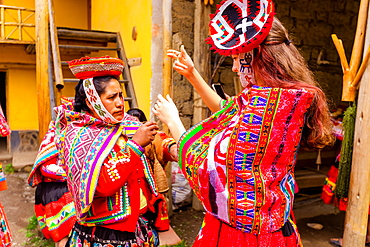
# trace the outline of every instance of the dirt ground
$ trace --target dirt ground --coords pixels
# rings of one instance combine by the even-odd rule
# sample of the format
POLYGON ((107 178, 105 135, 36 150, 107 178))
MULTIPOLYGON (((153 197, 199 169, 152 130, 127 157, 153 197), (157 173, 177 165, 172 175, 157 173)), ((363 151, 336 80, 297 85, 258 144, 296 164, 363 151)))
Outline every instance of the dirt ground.
MULTIPOLYGON (((297 219, 297 225, 302 237, 304 247, 327 247, 331 246, 328 241, 332 237, 340 237, 343 232, 344 212, 337 213, 334 207, 330 205, 325 205, 318 196, 311 196, 311 199, 302 200, 296 202, 294 211, 297 219), (325 227, 321 230, 316 230, 308 227, 306 223, 320 223, 325 227)), ((28 246, 25 244, 27 240, 25 230, 28 223, 28 219, 33 215, 34 190, 28 186, 26 180, 29 173, 23 172, 15 172, 17 173, 7 175, 9 189, 5 191, 0 191, 0 201, 4 206, 14 238, 14 247, 28 246)), ((171 218, 171 224, 174 229, 181 238, 186 241, 187 245, 191 246, 197 234, 201 224, 204 213, 200 211, 195 211, 188 206, 176 211, 171 218)))

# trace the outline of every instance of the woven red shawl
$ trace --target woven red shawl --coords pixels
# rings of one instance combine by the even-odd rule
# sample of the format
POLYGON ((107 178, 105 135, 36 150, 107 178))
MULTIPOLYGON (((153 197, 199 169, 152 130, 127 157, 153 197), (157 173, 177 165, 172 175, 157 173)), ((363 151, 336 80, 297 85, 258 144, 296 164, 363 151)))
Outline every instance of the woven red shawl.
POLYGON ((193 189, 207 211, 219 219, 242 231, 256 234, 273 232, 281 228, 288 219, 292 207, 294 187, 293 169, 304 123, 305 113, 310 105, 313 95, 305 90, 271 88, 254 86, 245 90, 240 94, 222 103, 224 107, 209 118, 194 126, 180 138, 179 162, 193 189))

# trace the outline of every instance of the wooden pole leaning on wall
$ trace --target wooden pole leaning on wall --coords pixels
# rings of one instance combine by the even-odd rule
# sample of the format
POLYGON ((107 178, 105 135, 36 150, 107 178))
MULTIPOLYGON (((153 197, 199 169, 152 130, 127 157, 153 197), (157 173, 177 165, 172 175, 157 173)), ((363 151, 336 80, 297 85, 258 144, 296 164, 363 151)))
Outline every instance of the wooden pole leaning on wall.
MULTIPOLYGON (((352 162, 348 198, 348 204, 345 219, 345 226, 342 246, 346 247, 365 246, 368 224, 370 193, 370 153, 367 151, 370 144, 370 103, 369 99, 370 85, 370 66, 367 64, 369 56, 369 48, 363 57, 363 61, 361 66, 357 75, 351 85, 356 88, 358 81, 362 81, 359 89, 356 118, 354 142, 353 149, 352 162), (362 77, 361 73, 364 73, 362 77)), ((366 27, 362 31, 362 36, 366 35, 365 47, 370 46, 370 22, 369 18, 369 0, 362 0, 360 4, 359 18, 358 23, 366 27)), ((361 35, 357 35, 359 27, 356 32, 356 38, 361 35)), ((351 61, 354 56, 352 55, 351 61)))
POLYGON ((35 0, 36 26, 36 77, 37 91, 38 109, 39 131, 39 138, 40 142, 48 130, 48 126, 51 119, 50 96, 49 79, 48 72, 49 68, 48 63, 49 49, 48 51, 49 41, 48 43, 49 38, 48 19, 49 21, 48 10, 48 0, 35 0))
POLYGON ((62 90, 64 87, 64 83, 61 65, 61 62, 59 48, 57 32, 57 29, 55 24, 54 11, 54 7, 53 0, 48 0, 49 14, 50 31, 51 51, 53 60, 54 76, 56 92, 55 95, 55 99, 56 105, 61 105, 62 90))

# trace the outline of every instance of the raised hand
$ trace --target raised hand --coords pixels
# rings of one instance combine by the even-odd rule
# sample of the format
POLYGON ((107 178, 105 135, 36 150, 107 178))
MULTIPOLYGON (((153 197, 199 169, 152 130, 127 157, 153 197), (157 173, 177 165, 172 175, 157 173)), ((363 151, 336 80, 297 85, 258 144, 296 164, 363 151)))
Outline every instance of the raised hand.
POLYGON ((158 99, 152 110, 155 115, 164 123, 168 126, 174 139, 178 141, 180 137, 185 131, 185 129, 180 119, 178 109, 169 95, 166 96, 166 98, 159 94, 158 99))
POLYGON ((141 146, 144 147, 151 143, 154 139, 156 134, 157 134, 158 127, 157 123, 156 123, 152 121, 148 121, 138 128, 138 129, 132 138, 133 142, 134 141, 141 146))
POLYGON ((185 77, 189 77, 193 73, 194 69, 194 64, 192 60, 188 54, 187 53, 183 45, 181 45, 180 50, 181 51, 173 50, 171 49, 167 51, 167 55, 175 60, 173 64, 173 68, 181 74, 185 76, 185 77))
POLYGON ((177 108, 173 101, 169 95, 166 96, 166 100, 161 94, 158 94, 158 99, 154 106, 153 113, 164 123, 168 125, 173 121, 178 119, 179 117, 179 113, 177 108))

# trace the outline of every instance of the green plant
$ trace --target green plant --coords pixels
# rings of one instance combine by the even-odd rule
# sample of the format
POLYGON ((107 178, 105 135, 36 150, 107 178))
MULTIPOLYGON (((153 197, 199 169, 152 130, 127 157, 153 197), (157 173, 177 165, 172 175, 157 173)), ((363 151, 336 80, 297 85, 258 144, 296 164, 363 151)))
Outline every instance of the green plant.
POLYGON ((53 241, 46 239, 40 237, 36 235, 38 228, 38 222, 36 216, 33 216, 29 218, 29 222, 27 226, 26 227, 26 235, 27 239, 28 239, 26 243, 24 243, 22 244, 26 246, 37 247, 54 247, 55 245, 55 243, 53 241))
POLYGON ((5 173, 12 174, 16 171, 15 170, 12 164, 7 164, 4 169, 5 173))
POLYGON ((169 246, 167 245, 163 247, 188 247, 188 244, 187 246, 185 241, 182 241, 182 242, 176 245, 171 245, 169 246))

